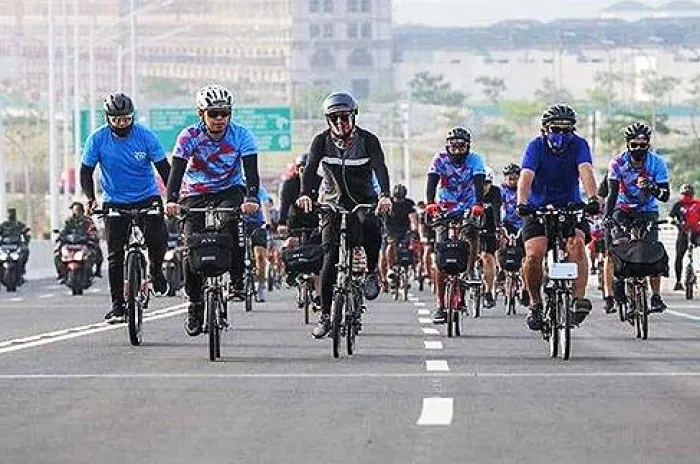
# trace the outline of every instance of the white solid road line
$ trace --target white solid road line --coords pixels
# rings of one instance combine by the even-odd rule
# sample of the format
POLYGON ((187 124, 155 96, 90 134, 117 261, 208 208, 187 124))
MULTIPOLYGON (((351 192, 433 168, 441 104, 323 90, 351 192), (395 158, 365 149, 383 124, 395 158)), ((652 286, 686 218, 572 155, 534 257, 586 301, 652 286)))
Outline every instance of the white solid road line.
POLYGON ((44 294, 39 296, 39 298, 45 299, 46 298, 51 298, 55 296, 55 294, 54 293, 50 293, 48 294, 44 294))
POLYGON ((426 370, 429 372, 449 372, 450 370, 448 364, 446 360, 426 360, 426 370))
POLYGON ((423 402, 421 414, 417 421, 417 425, 451 425, 453 418, 453 410, 454 402, 453 398, 423 398, 423 402))
POLYGON ((438 335, 440 334, 437 328, 422 328, 422 330, 423 334, 428 335, 438 335))
POLYGON ((441 350, 443 349, 443 345, 441 341, 424 340, 424 345, 425 349, 430 350, 441 350))
POLYGON ((433 322, 431 318, 420 317, 419 320, 418 318, 420 324, 432 324, 433 322))
POLYGON ((14 298, 10 298, 9 301, 16 302, 20 302, 24 300, 24 298, 22 297, 12 297, 14 298))
POLYGON ((426 305, 426 303, 422 302, 414 302, 414 306, 419 307, 425 307, 426 305))
MULTIPOLYGON (((39 334, 32 336, 4 341, 0 343, 0 354, 2 354, 70 339, 111 330, 123 329, 125 324, 117 324, 111 325, 103 322, 89 325, 70 328, 57 331, 39 334)), ((187 311, 185 303, 146 313, 144 316, 144 321, 150 321, 157 320, 185 313, 187 311)))
POLYGON ((430 315, 430 310, 426 309, 419 309, 417 312, 418 315, 425 316, 430 315))
POLYGON ((695 321, 700 321, 700 317, 692 315, 686 313, 668 309, 664 312, 675 316, 676 316, 695 321))

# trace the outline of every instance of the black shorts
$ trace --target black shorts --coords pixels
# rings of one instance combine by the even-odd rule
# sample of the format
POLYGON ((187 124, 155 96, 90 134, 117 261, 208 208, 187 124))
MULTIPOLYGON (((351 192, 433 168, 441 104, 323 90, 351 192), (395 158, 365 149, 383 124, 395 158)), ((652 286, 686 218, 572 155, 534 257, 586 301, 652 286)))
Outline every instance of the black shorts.
POLYGON ((258 225, 250 223, 247 223, 245 227, 246 232, 246 236, 250 238, 253 247, 263 247, 267 248, 268 236, 268 231, 258 225))
POLYGON ((492 254, 495 253, 498 248, 498 244, 495 233, 489 233, 487 234, 481 235, 481 251, 483 252, 492 254))
POLYGON ((384 236, 386 242, 389 243, 404 240, 410 240, 409 230, 390 230, 386 229, 384 236))
MULTIPOLYGON (((533 238, 545 236, 545 231, 544 224, 540 223, 538 219, 532 218, 526 218, 522 229, 521 230, 521 236, 524 243, 533 238)), ((580 230, 587 238, 586 242, 590 240, 590 224, 584 219, 578 222, 568 221, 566 222, 563 228, 563 234, 564 238, 574 237, 576 230, 580 230)))

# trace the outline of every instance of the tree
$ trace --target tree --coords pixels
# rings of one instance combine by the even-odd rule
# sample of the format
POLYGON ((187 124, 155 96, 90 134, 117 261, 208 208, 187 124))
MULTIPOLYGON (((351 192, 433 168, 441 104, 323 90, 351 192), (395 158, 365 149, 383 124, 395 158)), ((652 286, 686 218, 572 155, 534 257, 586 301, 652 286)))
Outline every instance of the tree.
POLYGON ((491 123, 486 125, 482 134, 481 137, 512 148, 515 144, 516 138, 516 131, 507 125, 491 123))
POLYGON ((540 116, 542 111, 542 105, 539 101, 517 100, 507 100, 501 103, 502 112, 507 119, 515 123, 518 127, 523 128, 532 124, 534 120, 540 116))
POLYGON ((552 79, 546 78, 542 82, 542 88, 535 90, 535 98, 541 102, 547 104, 551 104, 559 102, 570 102, 574 100, 572 95, 566 88, 558 88, 555 82, 552 79))
POLYGON ((690 98, 688 102, 692 108, 693 112, 691 118, 691 128, 693 135, 696 140, 700 139, 698 132, 696 119, 700 108, 700 73, 691 79, 691 87, 689 90, 690 98))
POLYGON ((484 76, 478 76, 475 80, 476 83, 482 85, 482 91, 484 94, 493 105, 498 105, 502 99, 506 89, 505 81, 501 78, 484 76))
POLYGON ((456 107, 463 106, 467 98, 465 93, 452 90, 451 85, 445 80, 443 75, 432 75, 426 70, 415 75, 409 82, 409 86, 412 99, 420 103, 437 105, 452 106, 456 107))
POLYGON ((617 95, 615 91, 615 85, 621 81, 621 78, 617 75, 611 72, 605 71, 597 71, 594 77, 595 84, 593 88, 587 90, 588 99, 593 105, 595 109, 604 109, 606 114, 610 114, 617 101, 617 95))
MULTIPOLYGON (((598 136, 601 142, 610 148, 617 147, 624 143, 623 131, 629 125, 635 122, 642 122, 651 125, 653 115, 653 111, 648 107, 645 112, 619 111, 605 119, 598 132, 598 136)), ((671 130, 667 123, 668 115, 656 115, 656 126, 655 130, 657 134, 665 135, 670 133, 671 130)))
POLYGON ((689 144, 669 150, 664 150, 663 153, 669 160, 670 176, 675 187, 683 183, 700 184, 700 163, 698 163, 698 153, 700 153, 700 142, 696 139, 689 144))

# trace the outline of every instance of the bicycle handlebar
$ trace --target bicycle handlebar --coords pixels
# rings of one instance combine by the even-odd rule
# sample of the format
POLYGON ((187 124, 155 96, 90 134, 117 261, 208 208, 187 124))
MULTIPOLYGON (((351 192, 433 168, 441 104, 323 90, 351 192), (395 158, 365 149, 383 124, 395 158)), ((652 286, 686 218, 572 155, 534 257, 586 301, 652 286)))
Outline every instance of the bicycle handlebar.
POLYGON ((337 204, 333 203, 326 203, 320 202, 314 204, 314 208, 322 212, 330 212, 342 214, 353 214, 361 210, 373 210, 377 206, 374 204, 357 204, 352 210, 348 210, 341 206, 337 204))
POLYGON ((150 215, 159 215, 163 212, 161 206, 151 206, 146 208, 125 208, 111 207, 104 209, 97 209, 93 211, 93 215, 96 215, 100 217, 124 217, 135 218, 150 215))

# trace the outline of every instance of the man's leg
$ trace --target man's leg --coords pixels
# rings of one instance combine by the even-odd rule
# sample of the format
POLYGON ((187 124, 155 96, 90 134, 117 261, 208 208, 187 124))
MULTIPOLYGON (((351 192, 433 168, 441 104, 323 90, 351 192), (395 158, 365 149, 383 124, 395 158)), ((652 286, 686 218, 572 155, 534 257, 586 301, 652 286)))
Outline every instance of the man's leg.
POLYGON ((321 299, 321 313, 318 325, 312 330, 312 336, 317 339, 325 336, 330 329, 330 313, 333 295, 333 286, 335 282, 337 271, 336 267, 339 257, 339 235, 340 221, 339 217, 333 217, 329 215, 325 220, 322 229, 322 244, 324 251, 324 260, 320 277, 321 299))
POLYGON ((150 264, 150 273, 155 293, 165 294, 167 290, 167 282, 163 274, 162 267, 165 254, 167 250, 167 229, 162 215, 153 215, 145 217, 144 237, 147 245, 150 264))
POLYGON ((542 264, 547 248, 547 239, 544 235, 544 231, 539 223, 527 221, 524 227, 526 231, 523 235, 525 254, 522 271, 524 282, 530 296, 529 300, 530 306, 526 320, 527 326, 532 330, 538 331, 542 329, 543 317, 543 309, 541 293, 540 291, 543 277, 542 264))
MULTIPOLYGON (((185 331, 188 336, 196 336, 202 333, 204 312, 202 297, 202 290, 203 280, 200 275, 192 271, 187 258, 187 252, 183 258, 184 280, 184 288, 189 301, 187 318, 185 322, 185 331)), ((204 218, 202 213, 193 213, 186 216, 183 228, 183 234, 186 244, 189 237, 204 229, 204 218)), ((192 197, 181 200, 182 205, 191 208, 201 207, 205 205, 205 198, 192 197)))
POLYGON ((688 248, 688 241, 687 234, 682 231, 679 231, 676 240, 676 255, 675 259, 674 268, 676 278, 676 282, 674 290, 683 290, 682 277, 683 260, 688 248))
POLYGON ((379 277, 377 270, 382 240, 382 234, 380 222, 376 216, 372 215, 365 215, 362 219, 350 217, 349 225, 348 229, 350 237, 350 242, 354 245, 362 245, 365 251, 367 258, 367 268, 368 272, 364 284, 364 291, 365 297, 369 300, 373 300, 377 298, 380 292, 379 277))
POLYGON ((124 316, 124 247, 128 240, 129 220, 122 217, 105 217, 105 233, 107 242, 108 256, 108 268, 110 293, 112 308, 105 316, 106 322, 123 322, 124 316))

